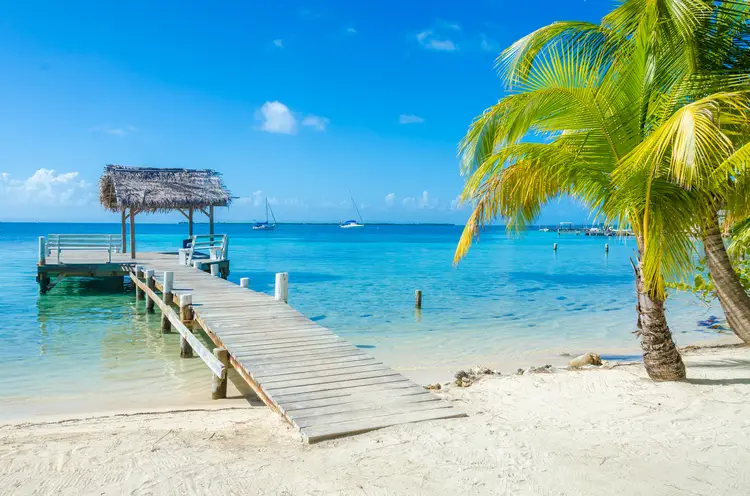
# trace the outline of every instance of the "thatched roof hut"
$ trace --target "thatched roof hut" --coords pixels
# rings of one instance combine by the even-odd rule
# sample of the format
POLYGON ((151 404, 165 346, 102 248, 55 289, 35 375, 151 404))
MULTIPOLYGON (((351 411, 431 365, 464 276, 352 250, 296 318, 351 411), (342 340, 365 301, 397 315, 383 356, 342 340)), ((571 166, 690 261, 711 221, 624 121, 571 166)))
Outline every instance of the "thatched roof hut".
POLYGON ((209 233, 214 234, 214 207, 228 206, 232 199, 229 191, 224 184, 219 173, 208 169, 189 169, 136 167, 117 165, 107 165, 100 180, 100 201, 106 210, 122 213, 122 251, 126 252, 126 220, 130 219, 131 254, 135 259, 135 215, 142 212, 148 213, 178 211, 184 215, 189 225, 189 235, 193 235, 193 219, 195 210, 204 213, 209 219, 209 233))
POLYGON ((107 165, 100 180, 100 200, 105 209, 118 213, 126 209, 134 209, 140 212, 163 212, 186 209, 202 209, 207 207, 228 206, 231 202, 231 197, 219 174, 215 171, 207 169, 194 170, 190 169, 135 167, 116 165, 107 165))

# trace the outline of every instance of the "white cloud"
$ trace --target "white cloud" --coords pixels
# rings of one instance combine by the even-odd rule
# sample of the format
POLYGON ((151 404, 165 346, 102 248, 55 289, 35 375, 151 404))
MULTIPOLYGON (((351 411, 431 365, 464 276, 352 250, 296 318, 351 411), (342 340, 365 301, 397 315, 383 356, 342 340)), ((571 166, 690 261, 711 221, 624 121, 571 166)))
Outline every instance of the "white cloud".
POLYGON ((138 128, 132 125, 128 125, 123 127, 115 127, 104 125, 100 126, 97 126, 91 129, 92 132, 95 132, 108 134, 121 137, 137 132, 138 132, 138 128))
POLYGON ((272 43, 277 47, 280 48, 284 48, 283 41, 282 39, 274 39, 272 43))
MULTIPOLYGON (((235 200, 233 204, 246 205, 251 205, 255 207, 261 206, 265 204, 266 194, 261 190, 257 190, 252 193, 250 197, 241 197, 235 200)), ((280 204, 276 197, 268 197, 269 204, 274 205, 280 204)))
POLYGON ((450 22, 442 20, 441 20, 437 22, 438 26, 445 29, 459 31, 463 28, 457 23, 450 22))
POLYGON ((329 123, 329 119, 320 116, 310 115, 303 117, 300 124, 298 116, 288 107, 284 104, 278 101, 269 101, 264 103, 256 113, 255 117, 260 123, 260 130, 272 133, 287 134, 296 134, 299 125, 305 126, 320 131, 324 131, 329 123))
POLYGON ((410 114, 401 114, 399 117, 399 123, 402 124, 414 124, 423 123, 424 119, 416 115, 410 114))
POLYGON ((293 207, 304 208, 308 208, 308 204, 307 203, 304 199, 294 198, 288 198, 283 200, 283 205, 293 207))
POLYGON ((346 30, 347 33, 350 34, 356 34, 359 32, 353 27, 347 27, 346 30))
POLYGON ((454 51, 458 50, 458 46, 449 38, 447 36, 441 35, 430 29, 418 33, 416 37, 418 41, 424 48, 439 51, 454 51))
POLYGON ((327 126, 331 122, 327 118, 319 116, 311 115, 307 115, 302 121, 302 125, 310 127, 318 131, 325 131, 327 126))
POLYGON ((460 210, 464 208, 466 206, 461 204, 461 195, 458 195, 451 201, 450 205, 450 209, 453 210, 460 210))
POLYGON ((256 113, 256 119, 261 120, 261 130, 272 133, 291 134, 295 134, 297 129, 297 120, 289 108, 279 101, 265 102, 262 107, 256 113))
POLYGON ((386 195, 384 200, 386 205, 390 207, 391 206, 394 204, 395 196, 395 194, 394 193, 390 193, 386 195))
POLYGON ((54 170, 41 168, 25 180, 14 180, 9 173, 0 173, 0 195, 3 201, 9 204, 59 207, 64 206, 83 206, 91 203, 94 197, 91 185, 84 180, 80 179, 78 172, 58 173, 54 170))
POLYGON ((423 191, 419 197, 407 197, 402 201, 402 205, 408 208, 429 209, 433 209, 439 206, 439 199, 432 199, 428 191, 423 191))

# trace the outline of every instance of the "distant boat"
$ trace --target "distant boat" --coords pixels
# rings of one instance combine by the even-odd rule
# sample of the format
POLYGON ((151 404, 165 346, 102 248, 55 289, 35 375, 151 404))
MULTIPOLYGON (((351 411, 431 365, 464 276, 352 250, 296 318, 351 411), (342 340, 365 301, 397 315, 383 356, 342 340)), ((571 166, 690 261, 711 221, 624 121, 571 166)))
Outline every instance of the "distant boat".
POLYGON ((350 190, 350 197, 353 205, 357 213, 359 218, 359 222, 355 220, 349 220, 342 222, 338 227, 346 229, 351 228, 360 228, 364 227, 364 225, 361 214, 352 196, 350 190))
POLYGON ((266 222, 259 222, 255 224, 252 228, 254 230, 274 230, 276 226, 276 220, 272 210, 268 202, 267 198, 265 199, 266 213, 266 222), (272 225, 269 222, 269 210, 273 221, 272 225))

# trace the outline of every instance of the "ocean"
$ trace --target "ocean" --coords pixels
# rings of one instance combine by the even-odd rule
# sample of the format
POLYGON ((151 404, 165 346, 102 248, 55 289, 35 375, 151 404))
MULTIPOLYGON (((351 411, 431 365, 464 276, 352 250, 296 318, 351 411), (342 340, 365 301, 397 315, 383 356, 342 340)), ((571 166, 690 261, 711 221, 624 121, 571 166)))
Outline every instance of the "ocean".
MULTIPOLYGON (((462 227, 437 225, 369 225, 362 229, 340 229, 335 225, 279 225, 275 231, 252 231, 249 224, 217 224, 216 232, 230 235, 231 282, 249 276, 251 289, 272 294, 275 272, 289 272, 289 303, 301 312, 415 380, 425 383, 449 379, 457 369, 480 364, 512 373, 517 367, 565 362, 565 355, 593 351, 614 359, 638 359, 639 350, 635 329, 634 283, 629 258, 634 256, 634 240, 533 231, 511 236, 501 228, 490 228, 457 267, 451 261, 462 227), (423 290, 423 309, 414 310, 414 291, 423 290)), ((179 405, 195 397, 196 383, 209 383, 211 374, 199 359, 179 359, 178 334, 161 335, 158 314, 148 315, 129 287, 108 287, 98 280, 64 280, 47 295, 39 295, 36 280, 37 237, 52 233, 119 233, 119 224, 0 223, 0 247, 5 267, 0 273, 0 336, 5 344, 0 350, 0 419, 117 408, 179 405)), ((718 332, 697 324, 713 315, 724 318, 717 304, 707 305, 688 293, 674 292, 667 303, 669 322, 679 346, 719 336, 718 332)), ((187 234, 186 224, 137 224, 138 251, 175 251, 187 234)), ((198 224, 196 233, 206 232, 208 226, 198 224)))

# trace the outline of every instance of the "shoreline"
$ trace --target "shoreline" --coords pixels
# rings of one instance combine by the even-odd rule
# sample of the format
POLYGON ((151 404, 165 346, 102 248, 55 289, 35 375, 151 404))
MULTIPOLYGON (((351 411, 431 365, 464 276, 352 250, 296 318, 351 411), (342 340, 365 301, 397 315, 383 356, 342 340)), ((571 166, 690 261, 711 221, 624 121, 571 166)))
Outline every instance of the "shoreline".
POLYGON ((477 494, 567 494, 600 495, 603 489, 612 494, 749 494, 750 483, 744 469, 750 461, 750 423, 742 406, 750 401, 750 348, 733 343, 683 348, 689 380, 661 384, 648 380, 641 364, 518 375, 485 376, 469 387, 449 386, 435 393, 467 413, 468 417, 400 425, 311 445, 303 444, 296 430, 265 406, 159 410, 0 425, 0 457, 6 461, 0 469, 0 482, 11 494, 46 493, 79 494, 149 493, 154 494, 477 494))
MULTIPOLYGON (((59 424, 106 418, 131 417, 149 415, 223 411, 228 410, 246 410, 252 407, 262 407, 268 409, 254 394, 236 373, 230 372, 227 398, 222 400, 212 400, 205 394, 200 394, 206 398, 194 397, 188 401, 167 403, 152 407, 110 408, 93 409, 74 412, 61 412, 13 419, 0 417, 0 429, 9 426, 26 427, 51 424, 59 424)), ((743 344, 736 336, 732 335, 684 346, 679 348, 683 356, 715 350, 742 348, 743 344)), ((550 360, 533 364, 527 363, 520 369, 540 367, 551 365, 556 372, 570 372, 566 365, 577 354, 572 354, 568 357, 558 356, 556 360, 550 360)), ((584 371, 608 370, 617 367, 642 365, 642 360, 607 360, 603 359, 604 366, 580 369, 584 371)), ((435 383, 445 384, 449 381, 454 388, 452 376, 460 369, 452 370, 450 379, 444 378, 415 381, 422 386, 435 383)), ((518 368, 511 370, 501 370, 501 374, 490 376, 496 378, 502 378, 517 375, 518 368)), ((408 369, 393 369, 405 374, 410 374, 408 369)), ((205 388, 197 388, 204 393, 210 389, 205 388)), ((608 354, 592 350, 596 353, 605 356, 608 354)), ((472 366, 483 366, 486 364, 475 364, 472 366)), ((205 382, 210 384, 210 379, 205 382)))

